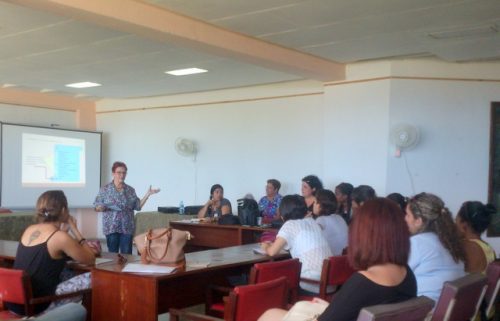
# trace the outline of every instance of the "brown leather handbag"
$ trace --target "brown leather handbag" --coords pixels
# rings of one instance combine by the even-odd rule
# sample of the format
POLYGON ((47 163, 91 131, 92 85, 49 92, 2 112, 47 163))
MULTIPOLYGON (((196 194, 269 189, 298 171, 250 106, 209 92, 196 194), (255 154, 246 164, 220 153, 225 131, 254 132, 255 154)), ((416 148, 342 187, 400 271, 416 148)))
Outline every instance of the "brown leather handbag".
POLYGON ((151 263, 158 264, 162 264, 175 267, 180 267, 185 266, 185 257, 183 248, 187 241, 191 239, 192 235, 188 232, 169 228, 160 228, 156 229, 149 229, 147 233, 140 234, 134 237, 134 241, 141 256, 141 262, 146 264, 151 263))

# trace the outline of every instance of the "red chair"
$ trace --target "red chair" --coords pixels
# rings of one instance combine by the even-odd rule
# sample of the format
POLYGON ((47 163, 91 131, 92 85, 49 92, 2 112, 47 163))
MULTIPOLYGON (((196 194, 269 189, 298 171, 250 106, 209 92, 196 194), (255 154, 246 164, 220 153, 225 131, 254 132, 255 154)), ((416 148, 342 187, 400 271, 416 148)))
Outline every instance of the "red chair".
POLYGON ((473 320, 477 314, 481 303, 485 294, 487 285, 487 280, 484 275, 477 273, 468 275, 453 281, 444 282, 443 288, 433 313, 431 321, 464 321, 473 320))
MULTIPOLYGON (((332 296, 340 287, 343 284, 350 278, 355 271, 350 265, 347 258, 347 255, 343 255, 339 256, 333 256, 323 261, 321 276, 320 281, 303 278, 300 280, 306 283, 315 284, 319 285, 319 297, 330 302, 332 296), (329 287, 333 287, 335 288, 329 291, 329 287)), ((308 296, 300 296, 300 300, 309 300, 313 298, 308 296)))
MULTIPOLYGON (((287 279, 284 277, 266 282, 255 284, 235 287, 233 291, 225 299, 224 320, 229 321, 255 321, 267 310, 273 308, 286 308, 288 292, 287 285, 287 279)), ((208 320, 215 321, 220 319, 209 316, 176 309, 170 309, 170 321, 179 321, 179 316, 191 320, 208 320)))
MULTIPOLYGON (((254 264, 251 270, 249 280, 249 284, 256 284, 280 278, 281 277, 285 277, 287 281, 287 285, 289 292, 288 302, 293 304, 297 301, 301 267, 301 262, 297 259, 289 259, 287 260, 277 261, 254 264)), ((230 289, 222 287, 211 287, 207 295, 206 314, 219 317, 223 317, 224 303, 219 295, 218 301, 215 297, 214 291, 220 292, 224 295, 227 295, 230 291, 230 289)))
POLYGON ((421 296, 406 301, 390 304, 379 305, 363 308, 358 316, 357 321, 399 321, 403 320, 406 321, 424 321, 434 305, 434 301, 426 296, 421 296))
MULTIPOLYGON (((34 316, 35 304, 46 303, 61 299, 78 296, 91 293, 90 289, 78 291, 66 294, 33 298, 31 283, 29 277, 25 272, 21 270, 0 268, 0 304, 0 320, 6 320, 21 319, 23 318, 9 311, 4 309, 4 302, 14 303, 24 305, 27 316, 34 316)), ((86 301, 89 298, 85 298, 86 301)))
POLYGON ((486 308, 485 312, 484 319, 491 319, 495 311, 495 304, 497 300, 500 287, 500 261, 495 261, 489 264, 486 272, 487 278, 487 289, 485 295, 484 300, 486 304, 486 308))

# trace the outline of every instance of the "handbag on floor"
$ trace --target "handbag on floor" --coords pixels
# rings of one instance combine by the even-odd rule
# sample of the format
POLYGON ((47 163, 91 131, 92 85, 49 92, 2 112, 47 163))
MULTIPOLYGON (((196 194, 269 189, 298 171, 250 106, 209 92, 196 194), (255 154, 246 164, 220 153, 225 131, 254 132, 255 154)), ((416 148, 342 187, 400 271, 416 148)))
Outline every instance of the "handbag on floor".
POLYGON ((170 228, 159 228, 155 229, 151 229, 144 233, 138 235, 134 237, 134 241, 141 256, 141 262, 146 264, 151 263, 158 264, 162 264, 175 267, 180 267, 185 266, 185 257, 183 249, 187 241, 191 239, 192 235, 188 232, 170 228))

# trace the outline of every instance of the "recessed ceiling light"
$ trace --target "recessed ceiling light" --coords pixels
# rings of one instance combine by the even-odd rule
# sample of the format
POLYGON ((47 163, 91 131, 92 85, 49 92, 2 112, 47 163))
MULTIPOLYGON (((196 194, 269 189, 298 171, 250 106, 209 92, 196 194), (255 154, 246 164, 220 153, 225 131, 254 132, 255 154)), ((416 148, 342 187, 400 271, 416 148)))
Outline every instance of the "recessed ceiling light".
POLYGON ((77 88, 87 88, 100 86, 102 85, 97 83, 91 82, 81 82, 77 83, 67 84, 64 86, 68 87, 77 88))
POLYGON ((198 68, 188 68, 184 69, 181 69, 169 71, 164 72, 171 75, 180 76, 194 74, 203 73, 207 72, 207 70, 198 68))

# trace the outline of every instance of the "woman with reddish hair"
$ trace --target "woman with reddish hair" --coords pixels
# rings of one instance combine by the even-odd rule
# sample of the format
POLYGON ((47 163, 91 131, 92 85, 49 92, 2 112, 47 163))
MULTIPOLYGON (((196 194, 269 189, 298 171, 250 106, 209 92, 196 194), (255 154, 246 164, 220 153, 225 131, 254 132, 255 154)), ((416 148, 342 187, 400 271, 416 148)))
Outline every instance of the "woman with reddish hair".
POLYGON ((150 196, 159 192, 161 189, 154 189, 150 186, 143 198, 140 200, 136 194, 135 189, 125 183, 125 179, 127 174, 127 167, 125 163, 117 161, 112 166, 112 172, 113 180, 101 188, 94 202, 95 210, 103 213, 103 231, 106 237, 108 251, 119 253, 132 254, 132 246, 133 234, 135 229, 134 216, 134 210, 140 211, 150 196))
MULTIPOLYGON (((402 215, 397 215, 401 210, 396 203, 384 198, 375 198, 364 203, 359 209, 349 227, 349 244, 348 259, 352 267, 358 270, 342 287, 329 304, 323 300, 317 299, 311 302, 299 304, 325 305, 326 309, 322 312, 304 319, 313 320, 318 315, 317 320, 342 321, 356 320, 361 309, 368 306, 401 302, 416 296, 417 290, 415 277, 411 269, 407 265, 410 247, 409 230, 402 215)), ((274 309, 267 311, 259 320, 263 321, 274 320, 286 320, 292 317, 296 310, 292 308, 288 313, 284 310, 274 309)))

